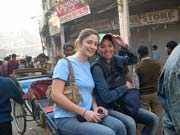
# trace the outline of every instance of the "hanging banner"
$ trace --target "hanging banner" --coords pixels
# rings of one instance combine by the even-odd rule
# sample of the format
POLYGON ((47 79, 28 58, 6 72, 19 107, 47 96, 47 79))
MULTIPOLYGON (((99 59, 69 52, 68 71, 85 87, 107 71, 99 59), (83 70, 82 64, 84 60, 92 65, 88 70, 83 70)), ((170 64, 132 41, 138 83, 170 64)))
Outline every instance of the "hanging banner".
POLYGON ((87 0, 60 0, 56 6, 56 8, 60 21, 60 23, 64 23, 78 18, 89 14, 91 13, 90 10, 89 6, 87 2, 87 0))

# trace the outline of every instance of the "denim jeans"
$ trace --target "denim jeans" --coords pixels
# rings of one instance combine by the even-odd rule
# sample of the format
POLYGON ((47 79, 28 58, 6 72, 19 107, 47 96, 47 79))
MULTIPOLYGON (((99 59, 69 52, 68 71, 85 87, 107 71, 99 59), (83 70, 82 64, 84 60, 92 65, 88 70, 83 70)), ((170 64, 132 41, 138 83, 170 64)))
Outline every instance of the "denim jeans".
POLYGON ((142 108, 147 110, 151 110, 151 112, 155 113, 159 118, 159 124, 158 128, 157 135, 162 135, 162 108, 160 103, 157 97, 157 93, 152 93, 154 94, 147 94, 141 95, 141 106, 142 108))
POLYGON ((136 125, 135 120, 131 117, 127 115, 117 111, 115 111, 111 109, 107 110, 109 111, 109 115, 114 117, 122 121, 125 126, 126 126, 127 134, 128 135, 136 135, 136 125))
POLYGON ((144 127, 141 133, 143 135, 155 135, 158 127, 159 122, 159 118, 153 113, 141 108, 140 108, 137 113, 134 117, 131 117, 122 113, 112 110, 109 110, 109 114, 114 117, 122 121, 126 127, 127 131, 127 135, 136 135, 136 123, 139 123, 144 124, 144 127))
POLYGON ((155 135, 157 131, 159 122, 159 119, 157 115, 153 113, 142 108, 141 108, 136 112, 138 113, 134 116, 133 117, 137 124, 138 123, 143 124, 144 126, 141 132, 142 135, 155 135))
POLYGON ((164 135, 180 135, 180 106, 179 108, 180 104, 180 69, 180 44, 178 44, 168 58, 163 68, 159 79, 158 86, 158 96, 164 111, 162 120, 163 124, 163 131, 164 135))
POLYGON ((101 119, 103 120, 99 123, 87 122, 79 122, 76 117, 64 118, 60 118, 55 120, 56 123, 61 135, 126 135, 126 129, 123 123, 119 120, 111 116, 107 116, 101 119))
POLYGON ((163 135, 178 135, 178 134, 175 128, 173 123, 169 118, 168 114, 164 112, 163 113, 163 120, 162 118, 163 124, 163 135))

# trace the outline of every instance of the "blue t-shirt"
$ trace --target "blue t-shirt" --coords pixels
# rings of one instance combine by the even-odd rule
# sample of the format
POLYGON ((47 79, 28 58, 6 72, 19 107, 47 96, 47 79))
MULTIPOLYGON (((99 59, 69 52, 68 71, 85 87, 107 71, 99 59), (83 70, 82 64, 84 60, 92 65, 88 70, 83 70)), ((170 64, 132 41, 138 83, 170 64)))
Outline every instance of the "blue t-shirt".
MULTIPOLYGON (((75 81, 80 91, 82 98, 81 102, 79 104, 81 107, 88 110, 89 109, 92 107, 92 100, 93 102, 92 96, 92 92, 94 87, 94 83, 90 70, 90 64, 87 62, 81 62, 74 58, 75 57, 69 56, 68 58, 71 62, 73 69, 75 77, 75 81)), ((60 59, 56 65, 53 74, 53 78, 57 78, 61 79, 65 81, 67 81, 67 80, 69 76, 69 72, 68 67, 67 60, 63 59, 60 59)), ((56 103, 54 106, 54 117, 57 118, 69 117, 76 116, 76 114, 72 112, 65 110, 58 105, 56 103)))

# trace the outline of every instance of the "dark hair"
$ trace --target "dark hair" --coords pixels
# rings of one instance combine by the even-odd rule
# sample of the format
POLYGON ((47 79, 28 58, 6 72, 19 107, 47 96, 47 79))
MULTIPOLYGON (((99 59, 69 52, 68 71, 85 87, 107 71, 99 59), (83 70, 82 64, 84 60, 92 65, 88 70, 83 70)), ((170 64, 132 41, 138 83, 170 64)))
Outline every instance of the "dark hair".
POLYGON ((25 64, 26 62, 26 60, 24 59, 20 59, 20 63, 25 64))
POLYGON ((152 48, 156 50, 158 48, 157 45, 153 45, 152 48))
POLYGON ((149 51, 148 53, 148 47, 146 46, 141 45, 138 49, 138 54, 139 54, 141 58, 145 56, 148 56, 149 51))
POLYGON ((102 43, 104 39, 109 40, 115 47, 115 44, 114 43, 111 35, 105 35, 102 40, 101 43, 102 43))
POLYGON ((31 56, 26 56, 26 61, 29 62, 33 59, 32 58, 31 56))
MULTIPOLYGON (((91 28, 86 28, 82 30, 79 34, 78 38, 81 44, 83 40, 89 36, 93 34, 94 34, 95 36, 96 34, 99 39, 98 32, 97 31, 91 28)), ((75 43, 75 45, 77 41, 76 39, 75 43)))
POLYGON ((10 59, 10 57, 8 56, 4 58, 4 60, 9 61, 10 59))
POLYGON ((43 53, 42 53, 38 55, 38 57, 45 58, 46 58, 46 55, 43 53))
POLYGON ((74 46, 73 45, 69 43, 65 43, 63 47, 64 52, 68 47, 69 49, 69 47, 73 49, 74 49, 74 46))
POLYGON ((166 45, 166 47, 171 49, 172 50, 179 44, 175 41, 169 41, 166 45))
POLYGON ((12 54, 11 58, 12 56, 12 58, 16 58, 16 54, 12 54))

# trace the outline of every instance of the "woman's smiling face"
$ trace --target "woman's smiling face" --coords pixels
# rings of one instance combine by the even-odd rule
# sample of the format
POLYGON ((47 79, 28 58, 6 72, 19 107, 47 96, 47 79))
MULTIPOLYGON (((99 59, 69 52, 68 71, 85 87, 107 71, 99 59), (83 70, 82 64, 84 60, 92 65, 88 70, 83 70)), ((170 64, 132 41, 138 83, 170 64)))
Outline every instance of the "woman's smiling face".
POLYGON ((92 57, 95 53, 97 51, 98 41, 98 36, 93 34, 89 36, 84 39, 81 44, 81 50, 80 48, 81 51, 84 55, 85 56, 88 58, 88 57, 92 57))
POLYGON ((113 44, 110 40, 106 39, 103 39, 101 43, 98 48, 98 51, 101 57, 106 58, 104 59, 108 62, 110 62, 111 59, 114 54, 115 50, 115 48, 113 44))

